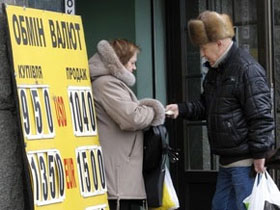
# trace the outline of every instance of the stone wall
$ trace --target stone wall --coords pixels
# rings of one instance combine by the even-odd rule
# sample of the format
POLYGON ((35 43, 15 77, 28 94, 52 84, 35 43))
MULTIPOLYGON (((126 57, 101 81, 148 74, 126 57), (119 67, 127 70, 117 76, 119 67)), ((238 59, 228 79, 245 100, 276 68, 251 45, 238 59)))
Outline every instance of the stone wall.
MULTIPOLYGON (((7 36, 6 32, 7 24, 1 3, 0 18, 0 210, 21 210, 25 209, 24 201, 23 178, 23 174, 22 153, 20 143, 18 122, 15 110, 14 96, 11 81, 11 66, 8 61, 7 42, 7 36)), ((23 5, 25 1, 21 0, 6 1, 1 0, 0 2, 10 4, 23 5)))
POLYGON ((0 16, 0 210, 30 210, 34 208, 29 206, 28 194, 26 188, 26 184, 23 180, 25 179, 23 163, 23 153, 20 136, 20 130, 16 110, 15 99, 11 77, 11 69, 12 65, 9 63, 9 59, 7 42, 8 38, 6 30, 7 26, 5 15, 3 11, 3 3, 14 5, 22 6, 24 5, 35 8, 41 8, 56 11, 62 11, 63 5, 61 0, 0 0, 1 5, 0 16))

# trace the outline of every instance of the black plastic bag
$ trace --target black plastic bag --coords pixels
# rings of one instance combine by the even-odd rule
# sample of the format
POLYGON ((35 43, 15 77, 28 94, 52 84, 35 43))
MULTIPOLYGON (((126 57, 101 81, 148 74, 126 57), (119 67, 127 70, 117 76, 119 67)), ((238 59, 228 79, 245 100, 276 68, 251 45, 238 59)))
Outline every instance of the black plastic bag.
POLYGON ((147 198, 148 207, 154 207, 152 208, 160 207, 162 204, 163 186, 165 174, 165 165, 167 161, 167 157, 168 155, 172 163, 178 161, 178 152, 173 149, 168 145, 167 138, 167 131, 164 125, 160 125, 158 126, 151 126, 148 130, 144 131, 144 138, 143 171, 143 175, 144 179, 147 198))
POLYGON ((143 171, 147 172, 157 168, 161 165, 160 164, 162 157, 163 151, 166 146, 166 140, 167 133, 166 129, 163 124, 158 126, 151 126, 148 130, 144 131, 144 141, 143 162, 143 171))
POLYGON ((161 164, 164 166, 160 166, 153 170, 145 173, 146 172, 143 173, 147 198, 148 207, 155 207, 153 208, 160 207, 162 204, 163 187, 165 172, 165 164, 161 164))

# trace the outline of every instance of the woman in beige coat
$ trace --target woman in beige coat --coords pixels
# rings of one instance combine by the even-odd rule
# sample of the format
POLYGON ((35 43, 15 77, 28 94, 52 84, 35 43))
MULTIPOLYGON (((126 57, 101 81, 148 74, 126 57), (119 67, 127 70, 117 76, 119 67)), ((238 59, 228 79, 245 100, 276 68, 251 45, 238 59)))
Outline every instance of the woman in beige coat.
POLYGON ((142 173, 143 149, 143 129, 152 125, 158 125, 163 123, 165 117, 163 105, 158 100, 152 99, 148 99, 138 100, 130 87, 134 85, 135 81, 135 77, 132 72, 136 69, 137 54, 139 53, 139 47, 132 43, 125 40, 116 40, 110 42, 103 40, 97 44, 97 53, 89 60, 89 64, 96 110, 97 114, 97 122, 100 142, 103 152, 110 209, 123 209, 121 210, 131 209, 132 205, 142 205, 146 197, 142 173))

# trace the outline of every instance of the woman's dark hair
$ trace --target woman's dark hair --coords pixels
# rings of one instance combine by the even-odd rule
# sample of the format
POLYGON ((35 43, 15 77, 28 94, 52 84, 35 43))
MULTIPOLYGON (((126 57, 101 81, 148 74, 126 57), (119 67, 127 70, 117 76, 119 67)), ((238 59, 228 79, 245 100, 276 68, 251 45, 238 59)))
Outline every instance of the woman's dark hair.
POLYGON ((126 65, 132 56, 136 53, 140 52, 140 48, 135 44, 126 40, 122 39, 115 39, 117 40, 110 41, 110 43, 118 57, 123 65, 126 65))

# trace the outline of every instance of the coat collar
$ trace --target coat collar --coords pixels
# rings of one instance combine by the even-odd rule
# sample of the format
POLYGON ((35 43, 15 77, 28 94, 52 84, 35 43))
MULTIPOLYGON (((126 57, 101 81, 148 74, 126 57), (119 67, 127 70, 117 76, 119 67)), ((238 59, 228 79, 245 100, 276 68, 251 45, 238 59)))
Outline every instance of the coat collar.
POLYGON ((219 65, 218 67, 219 69, 223 69, 227 67, 228 66, 232 56, 234 55, 234 53, 237 49, 238 48, 235 42, 233 42, 233 43, 230 50, 228 52, 226 56, 223 60, 219 65))
POLYGON ((206 67, 212 70, 214 70, 218 72, 222 72, 224 68, 225 70, 226 68, 230 63, 232 57, 235 53, 235 52, 238 48, 235 42, 233 42, 233 43, 225 58, 221 62, 217 68, 215 68, 211 67, 210 63, 208 61, 203 64, 206 67))
POLYGON ((93 80, 97 78, 98 77, 106 75, 111 75, 117 78, 122 81, 129 86, 133 86, 134 85, 136 80, 134 74, 128 71, 120 61, 115 52, 108 41, 104 40, 101 40, 97 45, 97 53, 89 59, 89 66, 91 78, 93 80))

